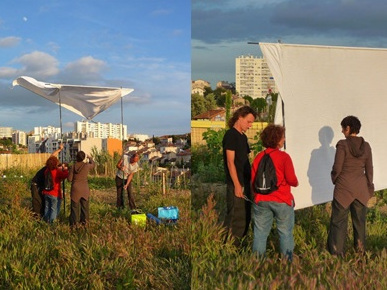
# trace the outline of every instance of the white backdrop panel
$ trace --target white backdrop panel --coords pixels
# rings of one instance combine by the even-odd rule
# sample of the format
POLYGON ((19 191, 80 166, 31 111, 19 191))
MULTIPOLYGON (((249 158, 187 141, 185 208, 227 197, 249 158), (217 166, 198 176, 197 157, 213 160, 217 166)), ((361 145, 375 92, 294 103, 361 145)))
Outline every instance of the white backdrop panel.
POLYGON ((387 125, 387 49, 298 45, 274 43, 260 43, 260 47, 277 84, 280 95, 284 102, 284 119, 286 130, 286 150, 292 157, 300 185, 296 188, 292 188, 296 203, 296 209, 331 201, 333 196, 333 185, 330 179, 330 172, 333 164, 336 142, 344 137, 341 132, 340 122, 345 116, 352 115, 357 116, 363 124, 359 135, 364 137, 370 144, 373 152, 374 174, 374 181, 376 190, 387 188, 387 170, 383 170, 387 163, 386 144, 387 138, 385 132, 387 125))

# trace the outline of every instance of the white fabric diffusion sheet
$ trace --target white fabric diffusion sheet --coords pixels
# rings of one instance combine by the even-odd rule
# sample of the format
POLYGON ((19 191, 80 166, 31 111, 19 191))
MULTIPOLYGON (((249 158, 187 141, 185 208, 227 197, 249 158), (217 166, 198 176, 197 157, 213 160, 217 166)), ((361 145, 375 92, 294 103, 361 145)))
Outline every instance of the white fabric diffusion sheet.
POLYGON ((134 89, 124 88, 100 87, 57 84, 47 83, 36 80, 30 77, 22 76, 13 81, 13 86, 19 85, 59 105, 59 100, 61 105, 61 106, 73 112, 90 120, 100 113, 104 111, 112 105, 122 97, 132 92, 134 89))
POLYGON ((292 188, 295 198, 297 209, 331 201, 333 196, 333 185, 330 178, 330 174, 334 159, 336 141, 345 138, 341 132, 340 122, 345 116, 352 115, 356 116, 360 119, 362 126, 359 136, 363 136, 365 140, 369 142, 372 148, 374 167, 374 181, 376 190, 387 188, 387 177, 383 167, 387 162, 387 155, 384 147, 387 140, 383 131, 387 124, 387 88, 385 79, 387 78, 387 50, 382 49, 282 44, 260 43, 261 50, 277 83, 280 95, 284 103, 284 120, 286 128, 286 150, 292 157, 300 185, 296 188, 292 188))

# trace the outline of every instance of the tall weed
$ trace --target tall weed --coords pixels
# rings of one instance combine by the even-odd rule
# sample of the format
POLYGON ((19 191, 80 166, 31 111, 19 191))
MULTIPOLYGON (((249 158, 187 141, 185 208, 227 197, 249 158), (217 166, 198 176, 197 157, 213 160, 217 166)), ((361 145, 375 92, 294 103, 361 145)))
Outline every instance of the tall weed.
MULTIPOLYGON (((62 209, 59 218, 51 225, 33 217, 30 207, 29 179, 4 178, 0 180, 0 253, 0 289, 190 289, 190 275, 191 271, 190 254, 190 191, 170 192, 164 196, 156 193, 150 194, 145 186, 136 191, 136 204, 146 212, 157 214, 157 206, 174 205, 179 207, 180 217, 176 225, 171 226, 148 224, 146 228, 134 226, 130 222, 130 212, 126 210, 121 211, 116 209, 115 202, 116 197, 115 188, 108 188, 109 180, 91 180, 92 188, 90 203, 90 222, 87 228, 70 228, 68 223, 69 203, 66 204, 66 216, 62 209)), ((66 189, 71 188, 66 183, 66 189)))
POLYGON ((384 273, 387 268, 387 224, 385 220, 387 213, 377 206, 369 211, 379 213, 372 216, 368 215, 367 226, 367 252, 363 255, 353 250, 352 230, 350 226, 346 246, 347 252, 344 257, 331 256, 326 249, 326 245, 330 214, 330 203, 303 209, 296 211, 296 222, 294 233, 296 246, 292 263, 287 262, 279 256, 278 235, 274 227, 268 238, 267 254, 266 258, 259 258, 253 254, 251 249, 253 236, 250 230, 246 238, 247 248, 237 249, 232 246, 231 241, 224 242, 224 234, 222 226, 223 215, 226 206, 224 200, 225 191, 215 192, 213 184, 203 185, 193 184, 193 196, 202 200, 193 200, 192 243, 192 289, 387 289, 387 278, 384 273))

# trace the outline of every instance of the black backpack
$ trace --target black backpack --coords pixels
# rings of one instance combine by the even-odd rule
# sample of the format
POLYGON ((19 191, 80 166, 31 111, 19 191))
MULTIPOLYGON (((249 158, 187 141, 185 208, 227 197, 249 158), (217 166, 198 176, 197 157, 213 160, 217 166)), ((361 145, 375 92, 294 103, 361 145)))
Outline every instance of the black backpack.
POLYGON ((54 185, 53 178, 51 172, 50 168, 49 170, 48 168, 45 173, 44 186, 44 190, 46 191, 50 191, 54 189, 54 185))
POLYGON ((254 192, 265 195, 270 193, 278 189, 277 182, 277 177, 275 168, 269 152, 269 154, 264 151, 264 154, 258 165, 258 167, 253 183, 253 188, 254 192))

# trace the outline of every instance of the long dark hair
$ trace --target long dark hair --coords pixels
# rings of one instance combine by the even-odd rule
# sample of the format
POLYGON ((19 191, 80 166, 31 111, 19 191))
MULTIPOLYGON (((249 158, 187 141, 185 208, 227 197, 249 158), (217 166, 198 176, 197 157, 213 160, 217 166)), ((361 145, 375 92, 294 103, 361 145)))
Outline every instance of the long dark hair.
POLYGON ((46 164, 46 166, 51 170, 56 169, 59 164, 60 164, 59 159, 55 156, 51 156, 47 159, 46 164))
POLYGON ((252 114, 256 119, 257 114, 251 107, 247 106, 244 106, 238 109, 234 112, 232 117, 228 120, 228 127, 231 128, 234 126, 239 117, 245 117, 249 114, 252 114))

